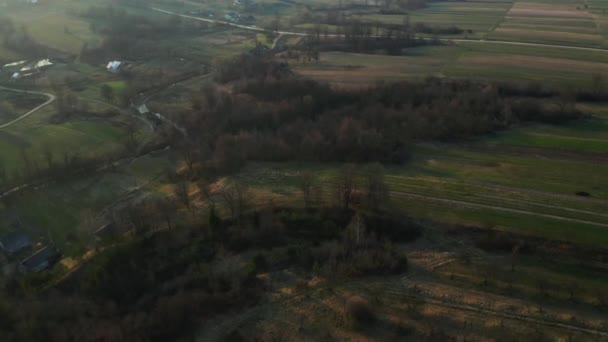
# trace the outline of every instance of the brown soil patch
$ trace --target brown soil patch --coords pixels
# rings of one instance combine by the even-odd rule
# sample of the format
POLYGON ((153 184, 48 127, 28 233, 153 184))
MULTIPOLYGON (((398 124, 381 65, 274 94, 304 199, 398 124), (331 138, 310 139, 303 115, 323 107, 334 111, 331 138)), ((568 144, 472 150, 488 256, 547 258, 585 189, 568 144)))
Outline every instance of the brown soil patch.
POLYGON ((590 74, 594 72, 608 72, 608 64, 603 63, 579 61, 567 59, 513 55, 506 55, 502 56, 468 56, 461 59, 461 63, 480 66, 497 66, 520 67, 552 71, 557 71, 562 70, 572 72, 585 72, 590 74))
POLYGON ((575 18, 588 18, 592 16, 586 11, 576 9, 576 6, 562 5, 549 4, 516 2, 513 7, 508 13, 509 16, 520 16, 543 17, 552 17, 575 18))

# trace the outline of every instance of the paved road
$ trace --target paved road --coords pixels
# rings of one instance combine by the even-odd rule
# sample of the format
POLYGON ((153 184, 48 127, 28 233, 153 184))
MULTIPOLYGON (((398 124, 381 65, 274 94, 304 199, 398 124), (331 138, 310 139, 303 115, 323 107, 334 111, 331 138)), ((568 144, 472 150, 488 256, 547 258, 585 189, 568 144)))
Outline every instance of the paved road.
POLYGON ((24 90, 11 88, 0 86, 0 89, 13 92, 31 94, 45 96, 48 100, 44 103, 15 119, 7 123, 0 125, 0 129, 8 127, 15 123, 27 118, 27 117, 55 101, 56 96, 52 94, 32 91, 28 91, 24 90))
MULTIPOLYGON (((558 48, 583 51, 608 52, 608 49, 562 45, 534 43, 529 43, 513 41, 495 40, 463 39, 438 38, 439 41, 445 42, 468 43, 493 44, 520 46, 545 47, 552 48, 558 48)), ((262 32, 274 32, 274 31, 255 26, 248 26, 225 21, 209 19, 177 13, 153 7, 151 7, 152 10, 170 15, 175 15, 181 17, 205 22, 225 25, 251 31, 262 32)), ((278 35, 303 36, 311 36, 315 34, 302 32, 284 31, 277 31, 278 35)), ((346 35, 336 34, 328 34, 327 37, 343 37, 346 35)), ((418 38, 420 39, 433 40, 432 38, 418 38)), ((380 38, 380 36, 370 36, 373 38, 380 38)))

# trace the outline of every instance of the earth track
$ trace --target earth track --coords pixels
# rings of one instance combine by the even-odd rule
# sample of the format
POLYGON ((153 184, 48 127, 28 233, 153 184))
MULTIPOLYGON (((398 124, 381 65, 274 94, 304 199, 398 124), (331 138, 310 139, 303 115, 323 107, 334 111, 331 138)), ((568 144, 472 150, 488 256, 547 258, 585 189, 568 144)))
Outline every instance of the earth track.
POLYGON ((24 114, 13 120, 7 123, 0 125, 0 129, 8 127, 26 118, 55 101, 56 100, 56 96, 52 94, 48 93, 32 91, 28 91, 19 89, 11 88, 0 86, 0 89, 3 90, 20 93, 38 95, 42 96, 47 97, 47 101, 24 114))

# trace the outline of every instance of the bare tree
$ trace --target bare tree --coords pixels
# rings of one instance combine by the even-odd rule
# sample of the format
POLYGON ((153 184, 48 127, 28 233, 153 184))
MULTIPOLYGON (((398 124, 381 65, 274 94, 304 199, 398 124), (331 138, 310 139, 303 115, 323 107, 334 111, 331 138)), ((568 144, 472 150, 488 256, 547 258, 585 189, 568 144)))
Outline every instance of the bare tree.
POLYGON ((353 199, 353 195, 355 186, 355 166, 351 164, 348 164, 342 167, 338 175, 337 183, 336 196, 338 201, 344 209, 349 209, 351 203, 353 199))
POLYGON ((127 124, 126 127, 127 133, 127 137, 124 141, 124 144, 125 150, 131 153, 135 152, 136 149, 138 144, 137 143, 136 132, 137 134, 137 129, 134 124, 127 124))
POLYGON ((367 197, 368 204, 370 208, 375 210, 380 209, 383 205, 387 203, 390 197, 390 192, 385 180, 385 171, 383 165, 376 163, 367 166, 364 171, 365 173, 367 197))
POLYGON ((243 183, 239 181, 232 181, 221 190, 221 195, 226 205, 230 211, 232 219, 240 219, 246 210, 248 205, 248 187, 243 183))
POLYGON ((514 245, 511 252, 511 272, 514 272, 515 270, 515 264, 517 260, 517 258, 519 254, 520 249, 520 245, 514 245))
POLYGON ((186 165, 190 174, 192 173, 194 165, 198 159, 198 154, 197 145, 189 141, 184 141, 179 145, 179 150, 186 165))
POLYGON ((301 173, 298 180, 299 182, 299 187, 302 192, 305 207, 308 208, 312 201, 312 190, 314 178, 313 174, 308 171, 304 171, 306 172, 301 173))
POLYGON ((189 185, 188 181, 184 178, 182 178, 176 183, 175 190, 174 188, 176 198, 189 210, 191 209, 191 204, 189 194, 189 185))
POLYGON ((48 144, 43 147, 43 155, 47 164, 48 169, 51 170, 53 169, 54 165, 54 154, 52 149, 48 144))
POLYGON ((594 73, 592 76, 591 85, 592 83, 592 89, 595 94, 600 94, 604 92, 606 87, 604 78, 602 74, 598 73, 594 73))
POLYGON ((114 92, 112 87, 107 84, 105 84, 101 86, 100 90, 101 96, 105 99, 109 101, 113 100, 114 96, 114 92))
POLYGON ((575 96, 574 92, 569 89, 563 92, 557 96, 556 102, 555 102, 561 114, 565 114, 569 112, 574 110, 575 106, 575 96))
POLYGON ((0 186, 5 186, 8 180, 8 175, 5 162, 4 159, 0 158, 0 186))
POLYGON ((166 224, 168 230, 172 229, 172 221, 175 214, 175 207, 173 202, 167 197, 163 197, 156 200, 155 204, 155 208, 158 213, 162 216, 166 224))
POLYGON ((20 150, 21 158, 26 176, 28 177, 32 177, 34 172, 33 168, 33 164, 30 159, 29 155, 25 149, 26 148, 21 148, 20 150))

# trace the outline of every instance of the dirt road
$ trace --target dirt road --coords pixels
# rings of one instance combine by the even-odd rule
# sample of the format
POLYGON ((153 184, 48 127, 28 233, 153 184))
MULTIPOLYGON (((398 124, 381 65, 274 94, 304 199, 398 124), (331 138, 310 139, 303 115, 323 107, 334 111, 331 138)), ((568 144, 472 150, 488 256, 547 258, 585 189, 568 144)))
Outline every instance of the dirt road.
POLYGON ((0 90, 4 90, 13 92, 29 94, 39 95, 47 97, 47 101, 26 113, 15 119, 7 123, 0 125, 0 129, 8 127, 24 119, 50 104, 56 100, 56 96, 52 94, 40 92, 22 90, 0 86, 0 90))

